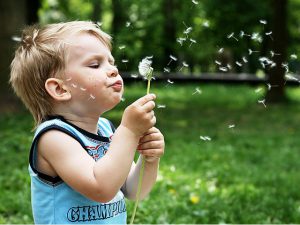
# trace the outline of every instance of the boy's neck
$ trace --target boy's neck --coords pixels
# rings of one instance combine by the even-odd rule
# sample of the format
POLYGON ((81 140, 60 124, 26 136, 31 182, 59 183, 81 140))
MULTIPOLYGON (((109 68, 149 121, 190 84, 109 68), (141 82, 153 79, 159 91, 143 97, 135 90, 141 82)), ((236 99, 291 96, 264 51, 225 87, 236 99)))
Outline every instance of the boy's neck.
POLYGON ((91 133, 97 134, 98 128, 97 126, 99 117, 85 117, 72 114, 66 113, 60 113, 60 115, 64 117, 64 119, 73 124, 81 128, 82 129, 87 131, 91 133))

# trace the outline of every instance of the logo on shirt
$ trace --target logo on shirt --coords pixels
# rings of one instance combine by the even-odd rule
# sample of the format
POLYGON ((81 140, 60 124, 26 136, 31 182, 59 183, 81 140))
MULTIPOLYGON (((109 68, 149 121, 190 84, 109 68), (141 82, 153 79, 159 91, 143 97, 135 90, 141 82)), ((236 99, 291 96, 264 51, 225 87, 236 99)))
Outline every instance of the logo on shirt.
POLYGON ((89 155, 96 161, 105 155, 109 147, 109 144, 98 144, 100 145, 92 146, 86 146, 86 148, 88 152, 89 155))
POLYGON ((102 204, 91 206, 83 206, 73 207, 68 210, 67 217, 70 222, 85 222, 98 220, 102 220, 117 216, 118 215, 122 213, 126 212, 126 207, 124 199, 120 200, 112 203, 102 204))

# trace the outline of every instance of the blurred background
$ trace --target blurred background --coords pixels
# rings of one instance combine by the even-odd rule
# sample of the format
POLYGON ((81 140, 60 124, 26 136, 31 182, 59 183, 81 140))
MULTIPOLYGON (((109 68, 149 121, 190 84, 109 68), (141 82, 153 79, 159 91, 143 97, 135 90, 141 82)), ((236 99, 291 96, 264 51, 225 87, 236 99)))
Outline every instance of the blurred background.
MULTIPOLYGON (((29 150, 32 138, 33 119, 16 98, 8 83, 10 64, 23 27, 32 24, 43 24, 75 20, 92 20, 113 37, 113 55, 126 87, 123 101, 113 110, 103 115, 118 125, 125 107, 146 92, 146 84, 138 75, 137 68, 140 61, 147 56, 152 56, 155 79, 152 83, 152 92, 157 94, 157 127, 165 134, 166 152, 162 160, 158 182, 150 196, 140 204, 135 223, 300 223, 300 195, 298 187, 300 182, 300 141, 298 133, 300 122, 299 106, 300 94, 299 86, 300 54, 300 0, 247 0, 241 1, 217 0, 23 0, 0 0, 0 172, 0 223, 32 223, 30 203, 30 182, 27 170, 29 150)), ((128 216, 132 213, 133 204, 128 202, 128 216)))

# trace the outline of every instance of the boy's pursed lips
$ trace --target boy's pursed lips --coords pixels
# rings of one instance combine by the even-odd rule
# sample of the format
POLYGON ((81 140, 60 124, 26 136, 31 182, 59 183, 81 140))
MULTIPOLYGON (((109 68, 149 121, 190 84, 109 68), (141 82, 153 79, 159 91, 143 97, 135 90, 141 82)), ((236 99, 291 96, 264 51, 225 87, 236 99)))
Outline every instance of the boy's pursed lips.
POLYGON ((118 80, 116 81, 110 85, 108 86, 111 87, 117 91, 120 91, 121 90, 123 86, 123 82, 120 80, 118 80))

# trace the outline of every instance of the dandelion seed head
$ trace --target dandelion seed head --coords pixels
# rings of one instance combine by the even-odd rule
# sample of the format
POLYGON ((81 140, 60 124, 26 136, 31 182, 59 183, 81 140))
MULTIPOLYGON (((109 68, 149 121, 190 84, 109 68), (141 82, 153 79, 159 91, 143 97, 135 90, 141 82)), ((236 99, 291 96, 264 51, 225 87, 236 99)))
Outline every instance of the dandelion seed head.
POLYGON ((148 80, 152 78, 152 74, 153 68, 151 67, 152 63, 152 60, 149 60, 153 58, 150 55, 149 57, 145 57, 139 64, 138 68, 140 75, 147 79, 148 80))

